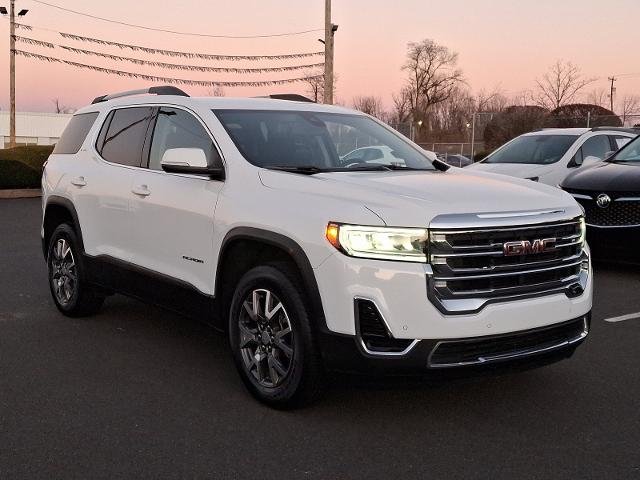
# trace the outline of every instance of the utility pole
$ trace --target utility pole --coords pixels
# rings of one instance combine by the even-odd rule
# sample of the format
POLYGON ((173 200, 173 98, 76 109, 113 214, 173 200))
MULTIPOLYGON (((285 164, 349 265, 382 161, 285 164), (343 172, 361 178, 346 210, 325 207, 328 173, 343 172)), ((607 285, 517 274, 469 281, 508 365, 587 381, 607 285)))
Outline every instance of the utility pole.
POLYGON ((15 0, 10 0, 10 136, 9 147, 12 148, 16 146, 16 110, 15 87, 15 0))
MULTIPOLYGON (((9 18, 10 24, 9 36, 10 56, 10 66, 9 70, 10 80, 10 136, 9 147, 11 148, 16 146, 16 112, 15 89, 15 56, 16 52, 15 43, 15 0, 10 0, 9 18)), ((18 17, 21 17, 27 14, 28 9, 23 9, 18 12, 18 17)), ((5 15, 7 14, 6 7, 2 6, 0 9, 0 14, 5 15)))
POLYGON ((614 109, 614 95, 615 91, 614 82, 618 79, 614 76, 610 77, 608 77, 608 79, 611 83, 610 92, 610 109, 613 113, 614 109))
POLYGON ((334 55, 334 36, 339 26, 333 24, 331 18, 331 0, 325 0, 325 40, 324 38, 325 52, 324 79, 324 104, 333 104, 333 99, 334 69, 333 65, 334 55))

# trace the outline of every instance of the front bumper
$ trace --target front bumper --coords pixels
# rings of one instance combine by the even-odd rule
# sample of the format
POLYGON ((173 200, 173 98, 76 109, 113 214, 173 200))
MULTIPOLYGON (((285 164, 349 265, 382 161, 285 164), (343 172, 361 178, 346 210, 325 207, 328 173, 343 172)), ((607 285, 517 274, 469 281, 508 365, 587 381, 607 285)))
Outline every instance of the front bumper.
POLYGON ((337 252, 315 269, 315 273, 328 330, 333 333, 356 336, 354 309, 354 298, 368 299, 376 306, 384 320, 391 336, 396 339, 443 340, 497 335, 533 329, 568 321, 587 314, 592 306, 593 275, 589 266, 584 290, 580 295, 570 298, 564 292, 487 304, 477 312, 449 315, 439 310, 429 298, 428 278, 430 265, 426 264, 396 262, 353 258, 337 252))
POLYGON ((507 334, 459 339, 452 341, 448 339, 433 340, 420 340, 404 355, 385 356, 369 355, 363 351, 357 337, 325 333, 320 336, 320 345, 325 365, 328 370, 349 373, 367 374, 424 375, 436 377, 465 376, 498 371, 527 369, 548 364, 570 357, 578 346, 584 341, 589 332, 591 316, 589 312, 569 321, 545 327, 507 334), (455 346, 443 351, 443 347, 455 346), (458 355, 459 361, 455 360, 458 355))

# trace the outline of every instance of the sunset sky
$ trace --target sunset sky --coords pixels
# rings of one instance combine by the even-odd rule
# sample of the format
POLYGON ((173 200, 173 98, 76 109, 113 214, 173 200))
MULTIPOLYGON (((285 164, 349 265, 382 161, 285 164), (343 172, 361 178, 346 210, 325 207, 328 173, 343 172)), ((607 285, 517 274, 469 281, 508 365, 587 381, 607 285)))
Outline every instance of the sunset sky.
MULTIPOLYGON (((639 74, 622 77, 617 83, 617 95, 640 94, 640 66, 636 50, 640 42, 640 0, 440 0, 333 0, 333 21, 337 24, 335 70, 338 77, 337 100, 348 105, 356 95, 380 96, 387 107, 391 106, 391 94, 402 86, 405 75, 401 70, 408 42, 430 38, 459 53, 459 64, 472 91, 500 89, 508 96, 534 88, 534 81, 557 59, 569 60, 580 67, 586 76, 598 79, 588 90, 609 88, 606 77, 615 74, 639 74)), ((324 0, 181 1, 153 0, 125 1, 47 0, 53 4, 107 18, 164 29, 225 35, 271 34, 323 28, 324 0)), ((269 54, 317 51, 324 47, 316 40, 324 35, 321 31, 297 36, 255 39, 218 39, 154 32, 113 24, 66 12, 29 0, 16 0, 17 9, 28 8, 30 13, 20 22, 37 27, 31 32, 19 30, 17 34, 54 43, 119 55, 167 62, 219 66, 263 66, 318 62, 321 58, 280 62, 214 62, 206 60, 171 58, 64 39, 56 33, 60 31, 121 42, 171 50, 221 54, 269 54)), ((53 111, 52 99, 57 98, 68 107, 80 107, 100 94, 148 86, 147 81, 120 77, 17 57, 17 107, 19 111, 53 111)), ((103 67, 162 76, 209 80, 241 80, 296 77, 304 73, 298 71, 248 75, 167 70, 124 63, 37 46, 18 44, 19 49, 103 67)), ((0 18, 0 109, 7 110, 9 89, 8 20, 0 18)), ((227 96, 249 96, 280 92, 304 93, 306 85, 300 83, 285 86, 224 88, 227 96)), ((207 87, 181 87, 193 95, 207 95, 207 87)), ((0 5, 8 6, 9 0, 0 0, 0 5)))

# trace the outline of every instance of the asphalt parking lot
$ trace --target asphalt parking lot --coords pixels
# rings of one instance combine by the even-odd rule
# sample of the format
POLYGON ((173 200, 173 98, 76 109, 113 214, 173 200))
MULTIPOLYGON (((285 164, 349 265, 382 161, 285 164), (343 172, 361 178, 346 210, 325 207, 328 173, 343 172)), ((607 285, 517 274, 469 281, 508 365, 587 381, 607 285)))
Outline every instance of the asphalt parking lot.
POLYGON ((640 311, 640 269, 597 265, 592 331, 586 343, 567 361, 521 374, 437 384, 336 380, 323 400, 308 408, 293 412, 272 411, 250 399, 236 373, 223 337, 198 323, 121 296, 109 297, 100 315, 87 319, 68 319, 59 314, 50 299, 39 240, 40 199, 0 200, 0 478, 310 478, 333 479, 378 478, 509 478, 640 478, 640 318, 610 323, 603 320, 640 311))

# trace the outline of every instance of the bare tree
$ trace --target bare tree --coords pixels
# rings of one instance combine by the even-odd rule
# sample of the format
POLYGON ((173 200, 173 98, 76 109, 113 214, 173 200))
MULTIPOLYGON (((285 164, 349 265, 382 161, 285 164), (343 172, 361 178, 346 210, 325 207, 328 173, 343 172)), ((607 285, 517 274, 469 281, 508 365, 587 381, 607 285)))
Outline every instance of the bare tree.
POLYGON ((371 96, 357 96, 353 98, 353 108, 354 108, 362 112, 375 117, 380 118, 384 115, 384 109, 383 111, 382 101, 379 97, 371 96))
POLYGON ((206 93, 210 96, 215 97, 224 97, 225 95, 225 91, 223 87, 219 85, 216 85, 216 86, 208 88, 206 93))
POLYGON ((412 112, 415 120, 418 111, 426 112, 432 106, 448 99, 456 86, 463 82, 463 76, 461 70, 457 69, 458 54, 439 44, 430 39, 426 39, 420 42, 408 44, 407 60, 403 68, 409 75, 407 87, 411 95, 412 112))
POLYGON ((52 99, 54 106, 55 113, 66 113, 67 107, 62 104, 59 98, 54 98, 56 99, 52 99))
POLYGON ((557 60, 541 78, 536 80, 537 90, 535 94, 535 100, 538 105, 552 110, 572 102, 579 93, 588 85, 595 80, 591 78, 585 78, 578 67, 567 61, 557 60))
POLYGON ((586 98, 587 103, 597 105, 605 108, 609 107, 610 102, 609 98, 609 94, 606 90, 601 88, 591 90, 587 95, 586 98))
POLYGON ((410 118, 412 105, 412 97, 410 89, 407 87, 403 87, 398 94, 392 94, 393 106, 393 110, 390 116, 390 121, 393 123, 404 123, 410 118))
POLYGON ((501 112, 509 103, 509 101, 500 88, 496 87, 491 91, 487 92, 482 90, 476 95, 476 112, 501 112))
MULTIPOLYGON (((307 72, 305 76, 307 77, 306 81, 307 85, 306 90, 306 94, 317 103, 321 103, 324 102, 324 70, 315 70, 317 71, 307 72)), ((336 86, 338 77, 334 72, 333 85, 333 97, 336 98, 336 86)), ((336 104, 335 100, 333 104, 336 104)))
POLYGON ((622 99, 619 106, 619 111, 621 115, 624 123, 626 121, 626 117, 632 115, 640 113, 640 98, 636 95, 625 95, 622 99))

